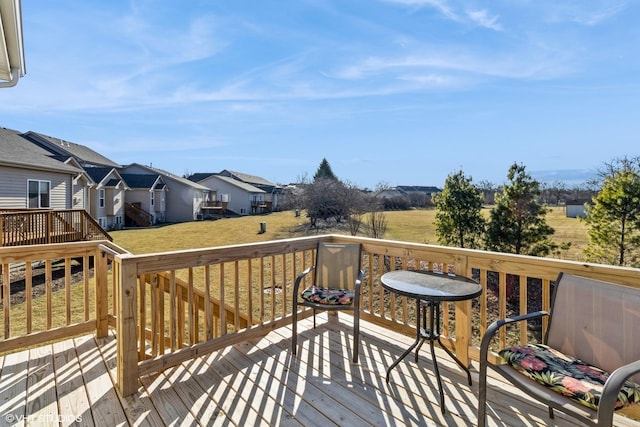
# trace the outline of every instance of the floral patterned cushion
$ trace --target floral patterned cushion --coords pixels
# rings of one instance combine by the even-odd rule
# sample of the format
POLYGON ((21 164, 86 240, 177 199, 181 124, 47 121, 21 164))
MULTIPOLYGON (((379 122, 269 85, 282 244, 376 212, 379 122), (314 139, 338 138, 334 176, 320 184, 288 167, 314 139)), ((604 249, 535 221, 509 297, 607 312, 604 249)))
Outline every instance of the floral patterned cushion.
POLYGON ((306 301, 318 304, 335 305, 349 305, 353 303, 354 296, 354 292, 351 290, 335 289, 313 286, 303 291, 301 297, 306 301))
MULTIPOLYGON (((593 366, 588 365, 578 359, 568 356, 545 345, 537 344, 530 344, 504 349, 499 352, 500 356, 511 366, 529 378, 591 409, 597 410, 604 383, 609 378, 609 373, 593 366)), ((640 385, 628 380, 618 394, 616 405, 616 410, 640 402, 640 385)))

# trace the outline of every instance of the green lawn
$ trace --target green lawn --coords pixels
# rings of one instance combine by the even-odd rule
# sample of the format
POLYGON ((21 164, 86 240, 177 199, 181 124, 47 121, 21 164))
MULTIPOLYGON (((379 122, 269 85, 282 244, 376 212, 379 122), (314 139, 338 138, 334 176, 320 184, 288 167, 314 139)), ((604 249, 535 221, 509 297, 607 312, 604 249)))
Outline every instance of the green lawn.
MULTIPOLYGON (((240 244, 326 233, 349 234, 346 228, 334 228, 309 229, 308 219, 303 216, 296 217, 293 210, 266 215, 225 218, 213 221, 200 221, 161 226, 156 228, 123 230, 111 232, 115 243, 135 254, 170 251, 174 250, 240 244), (260 222, 266 223, 266 233, 260 233, 260 222)), ((435 210, 386 211, 388 224, 385 239, 421 243, 438 244, 434 226, 435 210)), ((552 208, 551 213, 547 215, 547 221, 556 231, 554 238, 558 243, 571 242, 572 246, 567 254, 562 254, 562 258, 580 260, 582 250, 588 241, 587 228, 584 222, 574 218, 565 218, 564 208, 552 208)))
MULTIPOLYGON (((134 229, 111 232, 115 243, 135 254, 140 254, 194 248, 218 246, 247 243, 327 233, 349 234, 346 227, 335 228, 309 229, 308 221, 304 216, 296 217, 293 211, 288 211, 261 216, 251 216, 176 224, 144 229, 134 229), (260 233, 260 222, 266 223, 266 233, 260 233)), ((388 223, 385 239, 421 243, 438 244, 433 223, 435 215, 435 210, 386 211, 388 223)), ((587 228, 583 221, 565 217, 563 208, 554 208, 547 218, 548 223, 556 230, 555 239, 559 242, 572 242, 572 247, 567 254, 561 254, 564 259, 581 260, 581 250, 587 242, 587 228)), ((83 284, 74 284, 71 289, 72 313, 73 322, 84 319, 82 301, 84 297, 83 284)), ((65 325, 65 292, 54 292, 52 296, 54 309, 52 314, 54 327, 65 325)), ((11 306, 12 328, 12 336, 25 334, 25 303, 11 306)), ((38 297, 33 299, 33 313, 46 313, 45 298, 38 297)), ((34 330, 44 330, 44 316, 34 316, 34 330)), ((94 309, 93 304, 90 309, 92 317, 94 309)), ((90 292, 94 291, 90 285, 90 292)))

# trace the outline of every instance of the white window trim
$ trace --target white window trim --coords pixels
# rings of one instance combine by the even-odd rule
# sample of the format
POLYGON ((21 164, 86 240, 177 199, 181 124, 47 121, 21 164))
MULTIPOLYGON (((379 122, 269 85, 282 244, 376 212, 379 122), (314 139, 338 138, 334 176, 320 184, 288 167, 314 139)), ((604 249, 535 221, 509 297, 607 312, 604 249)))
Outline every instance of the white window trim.
POLYGON ((27 196, 26 200, 27 208, 32 208, 30 205, 30 191, 29 187, 31 182, 36 182, 38 185, 38 198, 37 196, 38 204, 37 209, 47 209, 51 208, 52 189, 51 180, 27 179, 27 196), (48 184, 48 206, 42 206, 42 200, 40 190, 40 186, 42 182, 48 184))

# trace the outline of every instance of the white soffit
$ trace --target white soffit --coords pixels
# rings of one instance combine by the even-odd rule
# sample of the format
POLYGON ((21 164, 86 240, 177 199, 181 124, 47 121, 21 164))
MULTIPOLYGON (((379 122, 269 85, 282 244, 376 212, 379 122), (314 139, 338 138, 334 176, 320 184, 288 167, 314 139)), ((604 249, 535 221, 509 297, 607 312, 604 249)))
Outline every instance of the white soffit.
POLYGON ((0 87, 4 86, 15 85, 18 78, 24 76, 26 71, 25 68, 20 0, 0 0, 0 87))

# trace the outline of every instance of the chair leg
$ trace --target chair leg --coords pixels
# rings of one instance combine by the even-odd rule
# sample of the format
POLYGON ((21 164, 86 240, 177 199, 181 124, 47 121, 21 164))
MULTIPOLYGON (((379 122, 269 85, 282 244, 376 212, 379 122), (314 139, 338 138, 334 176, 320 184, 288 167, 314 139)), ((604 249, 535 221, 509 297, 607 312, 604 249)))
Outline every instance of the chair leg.
POLYGON ((354 314, 354 323, 353 346, 353 363, 358 363, 359 355, 359 310, 356 310, 354 314))
POLYGON ((313 312, 313 327, 315 330, 316 326, 316 310, 314 307, 313 312))
POLYGON ((477 424, 478 427, 486 427, 486 394, 487 380, 486 378, 487 368, 486 364, 481 361, 479 369, 479 395, 478 399, 477 424))
POLYGON ((292 317, 292 354, 295 356, 297 352, 297 301, 294 300, 293 306, 292 317))

